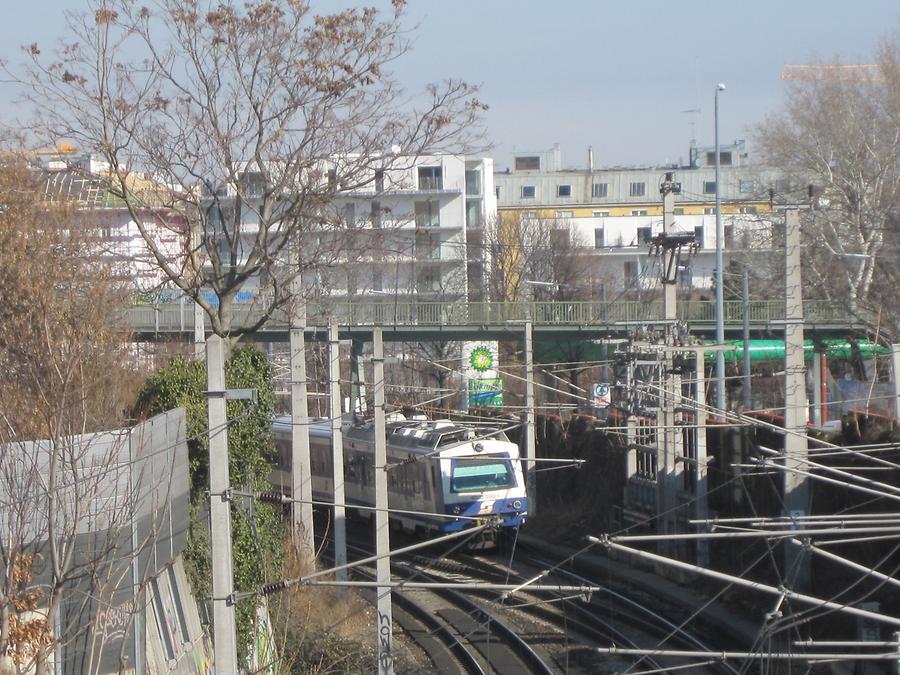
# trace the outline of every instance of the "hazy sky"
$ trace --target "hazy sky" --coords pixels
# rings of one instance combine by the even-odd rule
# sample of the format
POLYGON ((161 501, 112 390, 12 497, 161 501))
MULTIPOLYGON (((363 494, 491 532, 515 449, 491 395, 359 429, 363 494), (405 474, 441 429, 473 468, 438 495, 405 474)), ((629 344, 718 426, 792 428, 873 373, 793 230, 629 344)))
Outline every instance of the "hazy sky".
MULTIPOLYGON (((481 98, 491 106, 487 117, 489 137, 498 166, 506 166, 512 150, 542 150, 560 142, 564 166, 585 166, 588 145, 593 145, 596 166, 652 164, 685 160, 692 133, 701 145, 713 143, 713 104, 715 83, 724 82, 728 89, 720 95, 720 138, 724 142, 739 138, 752 139, 751 128, 782 103, 783 83, 779 78, 783 65, 839 55, 845 62, 869 63, 877 41, 889 32, 900 29, 900 0, 684 0, 677 2, 646 0, 408 0, 409 26, 416 25, 413 51, 397 66, 397 73, 412 91, 437 78, 457 77, 482 86, 481 98)), ((20 61, 17 46, 33 42, 47 45, 63 30, 62 10, 86 7, 84 0, 32 0, 6 12, 0 28, 0 57, 20 61)), ((350 0, 312 0, 324 12, 350 0)), ((4 106, 13 97, 8 84, 0 93, 4 106)), ((369 0, 367 4, 388 7, 386 0, 369 0)))

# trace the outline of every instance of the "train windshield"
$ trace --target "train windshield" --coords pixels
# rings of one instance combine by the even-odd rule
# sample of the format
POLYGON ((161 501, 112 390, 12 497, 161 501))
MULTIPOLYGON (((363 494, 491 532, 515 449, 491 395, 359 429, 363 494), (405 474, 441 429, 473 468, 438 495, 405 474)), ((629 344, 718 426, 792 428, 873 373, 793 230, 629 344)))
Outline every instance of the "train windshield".
POLYGON ((485 457, 483 458, 454 458, 452 462, 450 488, 453 493, 479 491, 515 487, 515 479, 509 459, 485 457))

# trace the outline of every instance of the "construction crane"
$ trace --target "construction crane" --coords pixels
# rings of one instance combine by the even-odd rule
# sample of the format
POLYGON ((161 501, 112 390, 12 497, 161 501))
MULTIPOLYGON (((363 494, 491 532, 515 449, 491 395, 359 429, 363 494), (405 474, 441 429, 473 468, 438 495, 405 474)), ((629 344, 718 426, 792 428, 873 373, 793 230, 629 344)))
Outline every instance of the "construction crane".
POLYGON ((880 66, 876 64, 850 64, 830 65, 808 64, 786 64, 783 69, 779 79, 786 80, 825 80, 882 83, 886 81, 880 66))

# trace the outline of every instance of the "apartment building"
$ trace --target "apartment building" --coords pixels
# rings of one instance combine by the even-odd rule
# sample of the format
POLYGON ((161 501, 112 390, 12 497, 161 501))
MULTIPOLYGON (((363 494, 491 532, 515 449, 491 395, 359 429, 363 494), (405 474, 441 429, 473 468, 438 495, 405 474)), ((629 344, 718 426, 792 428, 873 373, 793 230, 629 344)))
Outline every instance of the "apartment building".
MULTIPOLYGON (((34 158, 44 199, 50 203, 76 205, 75 219, 78 225, 90 234, 87 243, 98 260, 109 267, 118 278, 136 292, 156 291, 166 284, 167 279, 141 233, 124 201, 109 191, 109 166, 88 154, 79 154, 70 146, 64 144, 59 149, 35 154, 34 158)), ((160 207, 159 185, 144 177, 136 175, 131 178, 138 193, 144 196, 147 205, 141 208, 143 221, 158 250, 167 260, 174 260, 183 252, 187 235, 187 218, 176 210, 160 207)))
MULTIPOLYGON (((431 155, 393 161, 390 169, 372 171, 371 180, 358 189, 337 191, 331 208, 353 236, 348 240, 346 228, 337 234, 343 239, 342 253, 332 265, 320 267, 316 279, 306 279, 304 283, 317 283, 325 295, 334 298, 369 296, 384 296, 430 300, 450 300, 481 295, 484 263, 479 237, 484 223, 495 217, 496 209, 492 160, 487 158, 474 159, 456 155, 431 155)), ((328 246, 322 235, 318 241, 320 246, 328 246)))
MULTIPOLYGON (((663 211, 660 187, 669 173, 680 189, 675 198, 673 233, 693 233, 697 247, 692 255, 683 257, 678 270, 679 285, 707 290, 713 286, 715 263, 715 148, 691 148, 689 167, 595 168, 590 150, 585 168, 563 168, 559 146, 548 151, 515 153, 511 168, 495 174, 495 190, 501 219, 539 219, 550 227, 566 230, 592 256, 590 285, 592 291, 634 291, 655 286, 658 274, 655 257, 649 254, 651 240, 663 231, 663 211)), ((737 254, 769 252, 778 245, 780 228, 771 218, 776 204, 799 201, 806 192, 806 186, 792 186, 778 171, 750 164, 743 141, 720 147, 721 209, 724 233, 723 249, 726 263, 737 254)))

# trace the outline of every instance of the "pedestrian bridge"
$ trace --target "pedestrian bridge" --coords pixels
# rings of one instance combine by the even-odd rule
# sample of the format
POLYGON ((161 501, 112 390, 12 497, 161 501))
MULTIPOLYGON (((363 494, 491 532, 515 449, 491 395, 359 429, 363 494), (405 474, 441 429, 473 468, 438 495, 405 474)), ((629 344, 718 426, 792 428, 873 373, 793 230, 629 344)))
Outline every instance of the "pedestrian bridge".
MULTIPOLYGON (((662 300, 597 302, 587 301, 493 302, 383 301, 361 300, 308 303, 306 311, 307 336, 311 339, 322 339, 331 320, 336 320, 344 337, 369 334, 373 326, 381 326, 387 340, 474 339, 499 339, 521 333, 524 322, 531 319, 535 332, 586 338, 623 336, 643 326, 650 327, 664 323, 662 300)), ((127 308, 127 321, 140 340, 180 336, 188 340, 194 336, 194 305, 188 298, 158 303, 138 302, 127 308)), ((863 322, 851 316, 845 303, 808 299, 804 304, 804 323, 808 331, 825 334, 846 334, 848 330, 863 329, 863 322)), ((749 302, 749 325, 754 336, 783 333, 785 308, 784 300, 758 300, 749 302)), ((691 300, 678 303, 677 317, 694 334, 712 336, 715 331, 715 302, 691 300)), ((724 322, 728 337, 740 337, 744 319, 744 307, 742 301, 725 301, 724 322)), ((289 323, 283 312, 269 320, 257 337, 262 341, 282 341, 287 339, 289 323)), ((251 300, 234 304, 234 326, 248 324, 260 316, 260 307, 251 300)))

